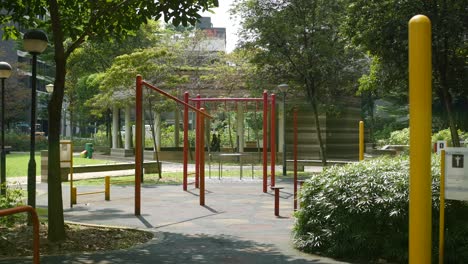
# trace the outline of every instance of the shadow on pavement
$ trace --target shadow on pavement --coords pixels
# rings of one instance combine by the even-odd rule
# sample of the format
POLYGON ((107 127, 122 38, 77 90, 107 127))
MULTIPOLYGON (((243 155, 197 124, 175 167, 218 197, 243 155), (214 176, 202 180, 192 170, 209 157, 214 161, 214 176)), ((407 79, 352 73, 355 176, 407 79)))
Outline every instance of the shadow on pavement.
MULTIPOLYGON (((247 240, 240 240, 235 237, 223 235, 214 236, 203 234, 190 235, 184 234, 165 232, 157 232, 154 239, 148 243, 131 249, 99 253, 85 254, 78 254, 63 256, 41 256, 41 263, 98 263, 102 264, 106 263, 132 263, 136 264, 157 263, 234 263, 238 264, 253 263, 266 263, 270 264, 275 263, 290 263, 294 264, 311 263, 328 263, 323 260, 307 258, 291 257, 284 255, 275 249, 274 245, 258 243, 247 240)), ((0 263, 30 263, 32 260, 11 260, 0 260, 0 263)))

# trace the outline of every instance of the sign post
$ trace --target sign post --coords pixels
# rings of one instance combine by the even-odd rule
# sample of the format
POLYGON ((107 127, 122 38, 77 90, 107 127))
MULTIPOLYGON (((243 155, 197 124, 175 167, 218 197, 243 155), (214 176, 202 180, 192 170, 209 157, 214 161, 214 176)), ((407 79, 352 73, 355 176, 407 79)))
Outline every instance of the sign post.
POLYGON ((439 240, 439 264, 444 264, 444 241, 445 219, 445 199, 468 201, 468 148, 446 148, 441 150, 441 168, 440 189, 440 193, 439 240))

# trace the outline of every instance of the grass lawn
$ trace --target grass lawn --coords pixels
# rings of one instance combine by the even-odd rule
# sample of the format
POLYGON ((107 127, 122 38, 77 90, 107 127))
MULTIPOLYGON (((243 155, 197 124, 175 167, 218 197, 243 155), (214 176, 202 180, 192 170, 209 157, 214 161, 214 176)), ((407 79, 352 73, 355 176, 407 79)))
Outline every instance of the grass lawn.
MULTIPOLYGON (((27 176, 28 170, 29 157, 29 153, 11 153, 6 155, 6 177, 18 177, 27 176)), ((107 164, 116 163, 113 161, 93 159, 88 159, 75 156, 73 160, 74 165, 80 165, 103 164, 107 164)), ((40 154, 37 152, 35 156, 36 166, 36 175, 40 176, 41 162, 40 154)))

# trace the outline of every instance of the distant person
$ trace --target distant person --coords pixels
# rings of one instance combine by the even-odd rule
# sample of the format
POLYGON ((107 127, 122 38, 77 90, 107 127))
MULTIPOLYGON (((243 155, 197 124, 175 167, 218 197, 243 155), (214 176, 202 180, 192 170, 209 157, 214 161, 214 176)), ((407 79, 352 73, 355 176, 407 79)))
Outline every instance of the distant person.
POLYGON ((214 132, 211 142, 211 151, 215 152, 219 152, 220 150, 220 140, 218 136, 214 132))

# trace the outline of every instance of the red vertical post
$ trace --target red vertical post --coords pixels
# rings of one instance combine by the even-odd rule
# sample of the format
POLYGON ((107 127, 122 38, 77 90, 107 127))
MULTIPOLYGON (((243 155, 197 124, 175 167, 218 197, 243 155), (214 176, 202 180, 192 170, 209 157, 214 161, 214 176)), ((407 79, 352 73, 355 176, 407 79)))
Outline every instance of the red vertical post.
POLYGON ((276 102, 275 101, 276 95, 272 93, 271 98, 271 111, 270 116, 271 114, 270 120, 271 118, 270 139, 270 145, 271 159, 270 163, 271 167, 271 187, 275 187, 275 171, 276 151, 276 115, 275 111, 276 105, 275 107, 276 102))
POLYGON ((293 147, 294 171, 294 210, 298 209, 297 208, 297 150, 298 136, 297 117, 297 108, 294 108, 293 119, 293 129, 294 133, 293 138, 293 147))
POLYGON ((280 196, 279 198, 280 189, 283 189, 283 187, 272 187, 272 188, 274 191, 274 197, 275 195, 274 201, 275 199, 274 208, 274 212, 275 216, 279 216, 279 200, 280 196))
POLYGON ((136 118, 136 129, 135 142, 136 140, 135 149, 135 215, 140 215, 141 211, 141 178, 143 170, 142 162, 143 160, 142 132, 143 113, 143 109, 142 104, 143 100, 142 79, 141 75, 137 75, 136 82, 136 108, 135 112, 136 118))
MULTIPOLYGON (((183 136, 184 136, 183 144, 184 148, 183 155, 183 190, 187 192, 188 164, 188 153, 189 149, 188 142, 188 134, 189 126, 188 117, 189 113, 187 105, 185 105, 184 108, 184 116, 183 120, 184 126, 184 132, 183 136)), ((189 103, 189 93, 185 91, 184 96, 184 102, 187 104, 189 103)))
MULTIPOLYGON (((204 115, 200 115, 200 121, 199 125, 200 141, 199 148, 200 146, 200 152, 199 156, 200 164, 199 169, 200 167, 200 179, 199 184, 200 196, 199 194, 200 200, 200 205, 203 206, 205 205, 205 138, 204 134, 205 128, 205 121, 204 115)), ((203 108, 199 109, 204 112, 206 110, 203 108)))
POLYGON ((268 127, 267 125, 268 111, 268 96, 266 91, 264 91, 263 94, 263 192, 266 193, 267 191, 267 169, 268 157, 267 153, 268 149, 267 150, 268 144, 267 146, 268 135, 267 131, 268 127))
MULTIPOLYGON (((196 132, 195 157, 195 188, 199 188, 199 184, 200 158, 200 135, 201 137, 200 132, 199 126, 200 120, 200 115, 197 111, 196 118, 196 132)), ((197 101, 196 102, 196 108, 200 110, 200 102, 199 100, 197 101)), ((195 98, 200 99, 200 95, 198 94, 195 98)))

